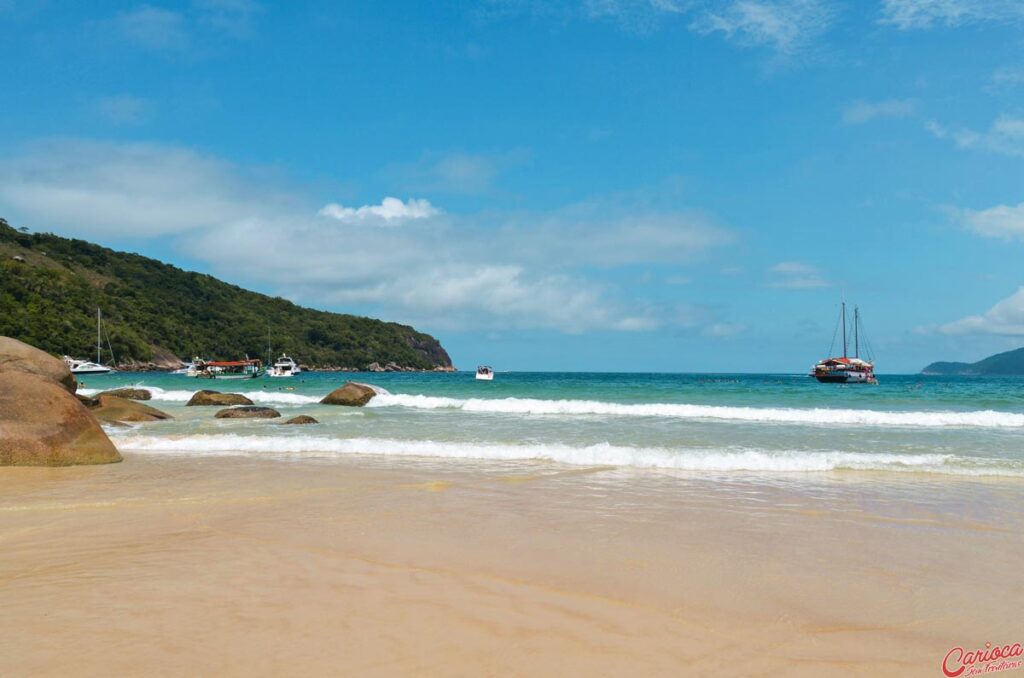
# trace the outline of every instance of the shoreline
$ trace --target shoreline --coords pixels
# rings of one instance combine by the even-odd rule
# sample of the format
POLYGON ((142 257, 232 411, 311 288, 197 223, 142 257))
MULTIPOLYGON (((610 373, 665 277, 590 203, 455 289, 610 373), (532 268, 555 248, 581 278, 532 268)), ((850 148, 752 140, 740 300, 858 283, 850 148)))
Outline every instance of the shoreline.
POLYGON ((703 478, 690 474, 530 462, 449 463, 445 460, 359 456, 301 463, 249 458, 126 454, 124 463, 106 467, 0 469, 0 584, 7 612, 0 622, 0 653, 10 674, 209 673, 232 675, 308 672, 531 675, 570 671, 622 675, 673 675, 681 670, 794 675, 933 675, 951 646, 1019 641, 1019 610, 1006 602, 1024 600, 1015 566, 1024 558, 1019 507, 1024 484, 1007 479, 891 478, 891 474, 829 473, 795 484, 771 478, 703 478), (54 637, 62 638, 62 652, 51 652, 54 637))

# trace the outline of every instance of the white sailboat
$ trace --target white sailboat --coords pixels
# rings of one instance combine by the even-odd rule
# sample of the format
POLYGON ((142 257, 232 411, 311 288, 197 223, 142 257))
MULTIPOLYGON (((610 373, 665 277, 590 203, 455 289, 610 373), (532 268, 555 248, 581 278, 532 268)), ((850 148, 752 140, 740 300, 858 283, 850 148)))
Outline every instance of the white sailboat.
MULTIPOLYGON (((101 310, 97 307, 97 343, 96 341, 97 354, 96 361, 92 362, 85 359, 77 359, 64 355, 63 360, 73 374, 79 375, 83 374, 98 375, 107 374, 114 371, 102 364, 101 359, 102 342, 101 337, 101 327, 102 323, 101 310)), ((113 354, 111 350, 111 358, 113 361, 113 354)))

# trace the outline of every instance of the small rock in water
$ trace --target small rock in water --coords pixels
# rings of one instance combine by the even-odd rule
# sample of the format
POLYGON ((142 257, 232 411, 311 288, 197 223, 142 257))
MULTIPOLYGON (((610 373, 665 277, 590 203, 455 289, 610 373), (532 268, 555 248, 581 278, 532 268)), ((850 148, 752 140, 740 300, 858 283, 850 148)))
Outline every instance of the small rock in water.
POLYGON ((225 409, 220 411, 215 414, 215 418, 277 418, 281 416, 279 412, 271 408, 256 406, 242 406, 225 409))
POLYGON ((252 401, 246 397, 240 394, 222 393, 210 390, 201 390, 196 392, 186 404, 186 406, 220 406, 243 405, 253 405, 252 401))
POLYGON ((77 396, 92 412, 99 421, 106 423, 146 422, 173 419, 170 415, 147 405, 122 397, 105 394, 100 394, 88 402, 81 396, 77 396))
POLYGON ((376 395, 376 391, 369 385, 351 381, 345 383, 343 386, 333 391, 321 400, 321 404, 362 407, 376 395))
POLYGON ((104 391, 96 396, 113 396, 133 400, 151 400, 152 396, 151 392, 145 389, 127 387, 104 391))
POLYGON ((280 423, 283 425, 290 424, 298 425, 307 424, 319 424, 320 422, 311 416, 305 415, 298 415, 280 423))

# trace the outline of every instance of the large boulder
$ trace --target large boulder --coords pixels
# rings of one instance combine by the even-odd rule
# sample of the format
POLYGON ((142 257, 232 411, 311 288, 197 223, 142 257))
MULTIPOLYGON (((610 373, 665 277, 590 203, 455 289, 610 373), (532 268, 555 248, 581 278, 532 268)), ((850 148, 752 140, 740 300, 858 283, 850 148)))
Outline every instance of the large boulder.
POLYGON ((294 425, 317 424, 320 422, 313 417, 306 415, 298 415, 280 423, 282 425, 294 425))
POLYGON ((279 412, 269 407, 251 406, 240 406, 226 409, 219 411, 215 414, 215 418, 277 418, 281 416, 279 412))
POLYGON ((237 405, 253 405, 253 402, 248 398, 240 394, 222 393, 210 390, 201 390, 196 392, 186 404, 186 406, 219 406, 223 407, 237 405))
POLYGON ((151 400, 152 396, 151 392, 145 389, 128 387, 101 392, 98 396, 112 396, 132 400, 151 400))
POLYGON ((101 394, 91 399, 92 403, 85 403, 95 417, 100 421, 106 423, 150 422, 171 419, 170 415, 148 405, 121 397, 105 394, 101 394))
POLYGON ((322 404, 360 407, 365 405, 376 395, 376 391, 369 385, 351 381, 346 383, 341 387, 336 389, 323 398, 320 402, 322 404))
POLYGON ((39 349, 9 337, 0 336, 0 372, 14 371, 36 375, 59 384, 70 393, 74 394, 77 389, 77 384, 74 376, 64 362, 39 349))
POLYGON ((68 391, 66 383, 52 380, 38 374, 16 370, 0 371, 0 465, 37 466, 59 466, 118 462, 123 459, 87 407, 68 391))

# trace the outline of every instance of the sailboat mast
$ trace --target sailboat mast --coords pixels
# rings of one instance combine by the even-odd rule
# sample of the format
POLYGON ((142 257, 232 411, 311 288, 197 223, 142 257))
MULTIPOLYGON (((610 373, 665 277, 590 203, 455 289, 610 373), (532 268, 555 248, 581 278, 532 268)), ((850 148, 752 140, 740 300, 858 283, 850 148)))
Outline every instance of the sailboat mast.
POLYGON ((97 340, 96 344, 97 350, 97 365, 101 365, 101 311, 99 307, 97 309, 97 340))
POLYGON ((842 302, 842 324, 843 346, 843 357, 846 358, 847 356, 847 347, 846 324, 846 319, 845 302, 842 302))
POLYGON ((859 359, 859 307, 855 307, 854 321, 855 339, 855 357, 859 359))

